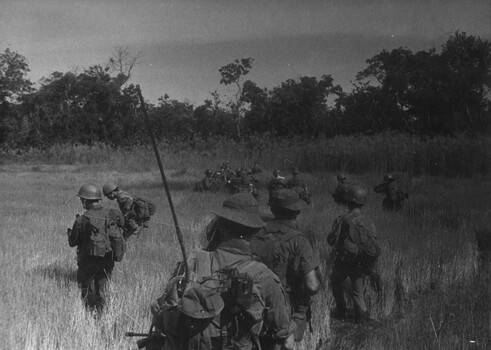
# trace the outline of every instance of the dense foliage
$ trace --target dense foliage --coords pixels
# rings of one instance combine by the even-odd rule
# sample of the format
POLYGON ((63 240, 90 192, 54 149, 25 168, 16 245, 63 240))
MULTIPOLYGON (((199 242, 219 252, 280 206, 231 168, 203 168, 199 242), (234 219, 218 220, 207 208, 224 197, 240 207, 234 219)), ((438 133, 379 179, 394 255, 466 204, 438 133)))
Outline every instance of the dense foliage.
MULTIPOLYGON (((270 89, 260 87, 252 80, 240 81, 252 68, 253 58, 238 59, 220 68, 221 84, 236 86, 237 90, 233 100, 224 102, 216 91, 200 105, 196 106, 164 96, 155 104, 146 103, 155 133, 159 139, 184 141, 191 145, 201 138, 223 138, 248 139, 260 133, 277 138, 301 137, 306 138, 332 137, 337 135, 368 134, 394 130, 420 135, 456 135, 462 133, 475 134, 486 129, 490 124, 491 44, 477 37, 457 31, 442 47, 440 53, 433 49, 414 53, 407 48, 387 49, 367 60, 367 67, 357 74, 351 92, 344 92, 328 73, 319 78, 306 76, 288 80, 270 89)), ((127 49, 121 47, 106 65, 96 65, 79 72, 55 72, 40 81, 40 88, 34 89, 26 76, 30 69, 24 56, 7 48, 0 56, 0 145, 4 148, 45 148, 57 143, 92 144, 100 142, 119 147, 128 147, 145 142, 147 138, 135 86, 126 84, 137 58, 130 59, 127 49)))

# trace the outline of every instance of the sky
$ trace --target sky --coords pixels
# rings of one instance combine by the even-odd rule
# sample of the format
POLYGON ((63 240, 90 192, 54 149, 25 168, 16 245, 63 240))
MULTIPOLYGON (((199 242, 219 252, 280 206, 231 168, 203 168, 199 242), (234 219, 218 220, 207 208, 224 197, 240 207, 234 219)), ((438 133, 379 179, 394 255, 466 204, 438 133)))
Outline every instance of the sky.
POLYGON ((253 57, 252 71, 243 79, 250 79, 262 87, 271 88, 288 79, 309 76, 331 75, 336 83, 349 91, 356 73, 366 67, 366 60, 383 50, 406 47, 414 51, 438 48, 457 30, 491 41, 491 0, 192 0, 0 0, 0 53, 9 48, 26 57, 31 71, 28 76, 34 83, 55 71, 65 72, 107 62, 117 46, 125 46, 132 54, 142 53, 138 65, 134 68, 130 83, 139 84, 146 99, 155 103, 164 93, 175 99, 200 105, 215 89, 226 99, 234 93, 220 84, 219 68, 239 58, 253 57))

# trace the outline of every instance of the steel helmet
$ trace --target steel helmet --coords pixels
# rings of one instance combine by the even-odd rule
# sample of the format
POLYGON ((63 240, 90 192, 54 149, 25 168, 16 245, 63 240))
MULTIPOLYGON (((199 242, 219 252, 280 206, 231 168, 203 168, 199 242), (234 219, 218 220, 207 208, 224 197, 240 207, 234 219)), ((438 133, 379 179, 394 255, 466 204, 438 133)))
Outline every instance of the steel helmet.
POLYGON ((100 188, 93 184, 84 184, 79 190, 76 196, 87 200, 101 200, 102 198, 102 194, 100 188))
POLYGON ((355 203, 361 205, 365 205, 367 200, 367 195, 368 195, 367 191, 363 188, 355 185, 349 188, 345 196, 345 201, 355 203))
POLYGON ((213 172, 211 169, 206 169, 205 174, 205 175, 210 176, 214 173, 213 172))
POLYGON ((395 180, 394 176, 391 174, 386 174, 384 177, 384 181, 386 182, 390 182, 395 180))
POLYGON ((107 182, 103 187, 103 192, 104 196, 106 196, 112 192, 119 187, 118 185, 113 182, 107 182))
POLYGON ((347 176, 345 174, 341 173, 337 175, 336 178, 338 181, 342 181, 346 180, 347 176))

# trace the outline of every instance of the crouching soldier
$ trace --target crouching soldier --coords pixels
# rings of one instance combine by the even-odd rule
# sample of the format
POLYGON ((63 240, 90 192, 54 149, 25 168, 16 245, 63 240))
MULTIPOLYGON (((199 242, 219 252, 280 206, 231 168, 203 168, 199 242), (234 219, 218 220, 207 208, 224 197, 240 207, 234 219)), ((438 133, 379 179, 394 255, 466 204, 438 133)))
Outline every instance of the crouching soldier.
POLYGON ((69 246, 78 248, 78 260, 77 281, 81 290, 81 294, 87 308, 101 313, 105 303, 105 297, 106 285, 111 276, 115 261, 121 261, 125 248, 122 230, 124 223, 124 218, 118 210, 103 207, 100 202, 102 198, 101 190, 93 184, 86 184, 81 187, 77 194, 81 201, 83 207, 86 211, 82 215, 78 215, 72 228, 67 230, 69 246))
POLYGON ((127 240, 131 235, 135 234, 137 235, 142 232, 143 227, 147 227, 149 219, 155 212, 155 205, 150 201, 138 197, 134 197, 127 192, 121 190, 119 186, 112 182, 107 182, 103 187, 103 192, 106 197, 111 200, 116 199, 120 209, 125 219, 125 231, 124 235, 127 240))
POLYGON ((163 349, 175 350, 214 349, 276 349, 259 345, 259 335, 263 333, 278 343, 281 349, 294 349, 293 334, 296 325, 291 318, 284 291, 277 276, 263 264, 254 259, 249 248, 249 239, 265 224, 260 217, 256 200, 248 193, 238 193, 223 202, 222 208, 212 213, 216 215, 213 232, 208 236, 209 242, 207 250, 198 250, 189 257, 189 280, 185 280, 186 275, 179 264, 164 293, 151 307, 154 318, 153 325, 168 336, 163 349))

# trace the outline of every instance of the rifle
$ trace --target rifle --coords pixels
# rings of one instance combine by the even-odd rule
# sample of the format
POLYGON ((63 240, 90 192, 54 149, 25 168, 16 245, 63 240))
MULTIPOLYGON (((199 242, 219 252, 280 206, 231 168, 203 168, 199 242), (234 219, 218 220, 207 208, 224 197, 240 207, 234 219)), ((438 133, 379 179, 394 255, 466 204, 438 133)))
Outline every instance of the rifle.
POLYGON ((125 337, 145 337, 137 341, 137 345, 138 349, 148 348, 146 350, 155 349, 160 349, 164 344, 166 340, 166 336, 162 333, 157 331, 151 331, 147 333, 126 332, 125 337))

